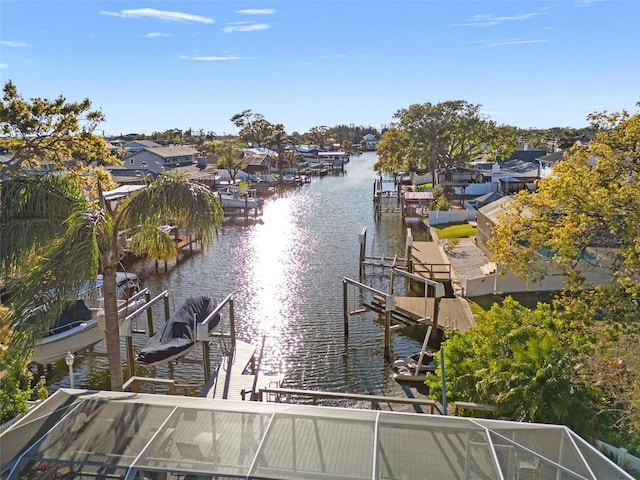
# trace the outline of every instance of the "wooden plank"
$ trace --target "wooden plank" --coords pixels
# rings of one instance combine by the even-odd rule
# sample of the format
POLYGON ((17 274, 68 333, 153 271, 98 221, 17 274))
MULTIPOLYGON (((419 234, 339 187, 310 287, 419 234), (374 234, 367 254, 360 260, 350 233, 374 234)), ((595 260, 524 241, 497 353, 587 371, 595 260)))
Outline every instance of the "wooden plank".
POLYGON ((280 385, 282 381, 282 377, 275 375, 262 375, 258 373, 256 380, 256 375, 243 374, 255 353, 256 347, 248 343, 236 340, 236 345, 235 352, 230 352, 222 357, 222 361, 205 388, 202 396, 212 399, 224 399, 241 400, 243 396, 242 391, 246 391, 246 400, 249 400, 249 396, 254 386, 256 387, 256 391, 260 388, 267 388, 280 385))
MULTIPOLYGON (((439 323, 441 327, 451 328, 455 330, 464 331, 476 325, 475 319, 467 301, 462 297, 448 298, 440 298, 439 323)), ((395 297, 396 310, 397 310, 411 317, 414 322, 423 321, 430 325, 434 300, 432 297, 427 297, 425 306, 425 297, 395 297), (425 321, 425 312, 428 317, 425 321)))

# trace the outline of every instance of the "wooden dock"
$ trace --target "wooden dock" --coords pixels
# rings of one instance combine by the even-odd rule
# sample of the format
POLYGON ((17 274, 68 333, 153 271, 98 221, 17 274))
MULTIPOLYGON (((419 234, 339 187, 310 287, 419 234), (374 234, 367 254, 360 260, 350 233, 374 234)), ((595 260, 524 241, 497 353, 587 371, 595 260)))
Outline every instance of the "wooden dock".
POLYGON ((422 241, 420 242, 414 242, 411 251, 411 272, 429 279, 442 282, 447 282, 452 280, 452 267, 449 259, 440 246, 439 242, 431 241, 422 241))
MULTIPOLYGON (((434 297, 395 297, 395 307, 391 314, 392 325, 390 329, 395 330, 406 326, 422 324, 432 325, 434 308, 434 297)), ((438 327, 458 331, 464 331, 476 325, 475 320, 468 303, 465 299, 460 297, 450 298, 442 297, 440 301, 438 315, 438 327)), ((375 296, 372 303, 363 306, 382 314, 385 310, 385 301, 383 297, 375 296)))
POLYGON ((282 380, 281 376, 263 375, 259 373, 245 374, 245 372, 252 362, 256 351, 256 347, 243 341, 235 340, 235 347, 223 355, 221 362, 201 392, 201 396, 212 399, 250 400, 256 398, 258 390, 266 388, 278 388, 281 384, 282 380))

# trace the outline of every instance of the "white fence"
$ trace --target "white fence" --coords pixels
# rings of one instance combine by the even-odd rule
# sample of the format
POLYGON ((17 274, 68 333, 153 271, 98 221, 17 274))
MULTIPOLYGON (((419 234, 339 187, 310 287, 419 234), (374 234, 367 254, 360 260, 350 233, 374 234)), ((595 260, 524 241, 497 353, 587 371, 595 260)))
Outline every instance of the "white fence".
POLYGON ((636 473, 640 472, 640 458, 634 456, 629 454, 626 449, 621 447, 619 448, 613 446, 599 440, 596 440, 596 446, 600 449, 614 456, 617 464, 621 467, 628 471, 636 472, 636 473))
POLYGON ((430 226, 441 224, 471 221, 475 220, 477 215, 477 211, 472 209, 467 209, 465 210, 432 211, 429 211, 428 222, 430 226))

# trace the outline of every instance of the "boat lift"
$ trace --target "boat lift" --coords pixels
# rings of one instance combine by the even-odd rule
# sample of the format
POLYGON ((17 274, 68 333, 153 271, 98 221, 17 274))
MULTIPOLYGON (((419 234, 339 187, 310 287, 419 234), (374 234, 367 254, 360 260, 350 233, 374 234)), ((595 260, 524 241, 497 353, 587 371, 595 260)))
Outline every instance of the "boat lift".
MULTIPOLYGON (((345 338, 348 338, 349 330, 349 316, 361 313, 372 308, 365 303, 361 303, 362 308, 355 310, 349 310, 348 293, 348 286, 353 285, 361 291, 366 291, 376 296, 382 301, 385 315, 384 326, 384 346, 385 358, 389 359, 391 338, 391 319, 392 315, 396 310, 396 302, 393 283, 396 276, 401 276, 417 282, 423 283, 424 287, 425 310, 423 320, 427 320, 429 317, 426 310, 430 287, 433 292, 434 301, 433 310, 431 317, 432 325, 430 326, 429 335, 432 328, 437 328, 440 299, 445 296, 445 292, 444 285, 440 282, 436 281, 411 273, 396 268, 392 268, 390 282, 388 288, 388 292, 381 291, 355 280, 345 277, 343 279, 343 317, 345 338)), ((424 349, 428 340, 429 339, 425 339, 424 349)))

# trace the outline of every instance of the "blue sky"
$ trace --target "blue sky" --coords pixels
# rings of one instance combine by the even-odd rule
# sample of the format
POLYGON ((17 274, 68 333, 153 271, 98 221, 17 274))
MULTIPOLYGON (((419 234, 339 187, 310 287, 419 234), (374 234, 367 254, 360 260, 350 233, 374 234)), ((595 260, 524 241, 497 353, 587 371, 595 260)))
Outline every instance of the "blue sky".
POLYGON ((173 128, 237 133, 229 118, 248 108, 273 123, 283 123, 287 131, 303 133, 314 126, 345 124, 380 126, 393 122, 393 113, 412 104, 460 99, 482 106, 480 110, 498 123, 521 127, 586 126, 589 112, 635 110, 640 97, 640 0, 550 0, 544 1, 420 0, 406 1, 324 0, 198 1, 2 0, 0 4, 0 80, 12 80, 24 98, 65 96, 70 102, 90 98, 93 108, 102 110, 107 120, 101 127, 108 134, 161 131, 173 128))

